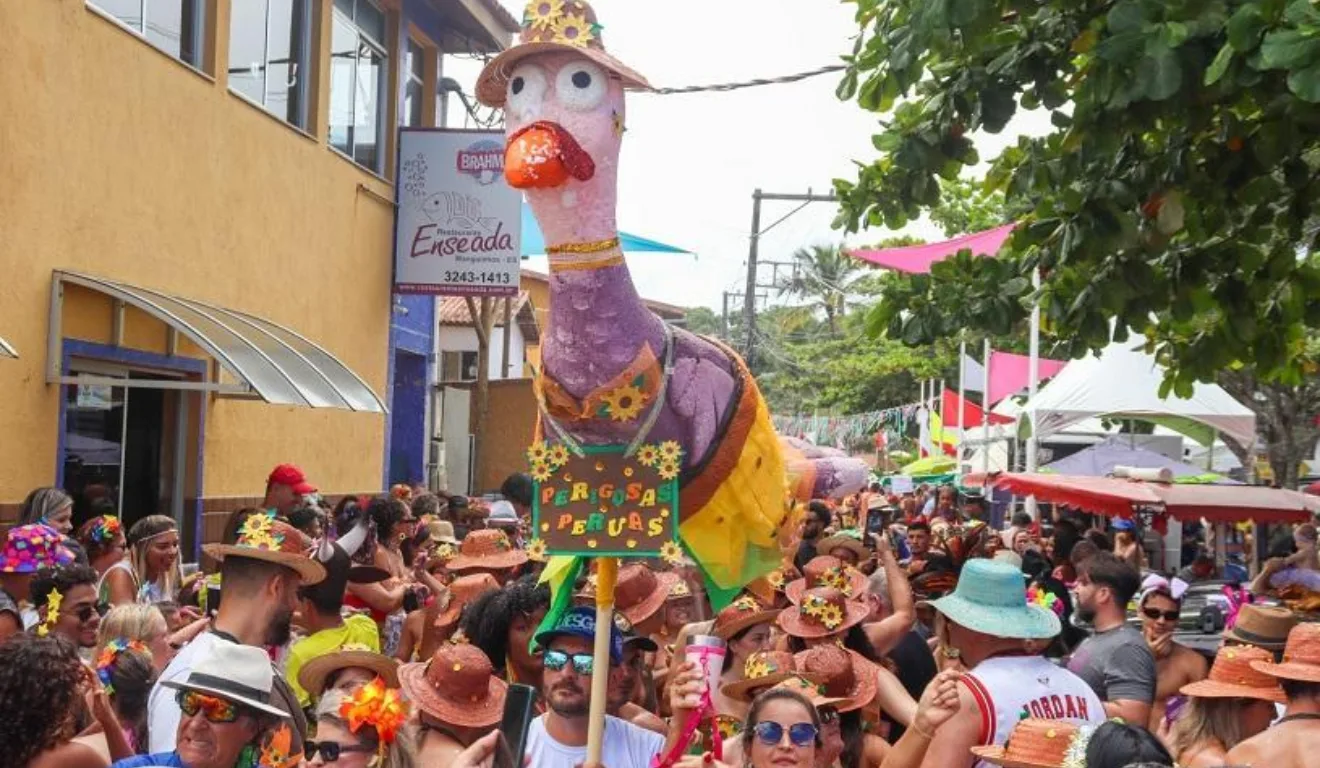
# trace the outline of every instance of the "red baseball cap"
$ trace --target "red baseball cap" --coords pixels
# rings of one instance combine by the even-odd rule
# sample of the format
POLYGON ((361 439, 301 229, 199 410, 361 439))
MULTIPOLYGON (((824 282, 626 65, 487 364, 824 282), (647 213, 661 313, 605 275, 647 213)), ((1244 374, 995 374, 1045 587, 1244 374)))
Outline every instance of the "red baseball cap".
POLYGON ((297 495, 305 495, 317 492, 317 488, 306 481, 306 476, 300 468, 291 464, 280 464, 273 469, 268 478, 267 486, 275 484, 290 486, 297 495))

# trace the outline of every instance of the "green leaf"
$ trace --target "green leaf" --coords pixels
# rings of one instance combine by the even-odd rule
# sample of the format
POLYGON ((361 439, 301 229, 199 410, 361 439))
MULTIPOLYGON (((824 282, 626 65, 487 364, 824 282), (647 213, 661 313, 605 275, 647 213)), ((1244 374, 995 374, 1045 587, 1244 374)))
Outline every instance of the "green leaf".
POLYGON ((1220 50, 1206 71, 1203 80, 1204 85, 1209 86, 1220 80, 1227 70, 1232 60, 1234 49, 1231 44, 1226 43, 1220 50))
POLYGON ((1145 21, 1142 6, 1134 0, 1122 0, 1111 8, 1107 16, 1107 27, 1115 34, 1133 30, 1139 30, 1145 21))
POLYGON ((1261 43, 1262 65, 1268 69, 1292 69, 1307 65, 1320 51, 1320 41, 1297 30, 1282 30, 1267 34, 1261 43))
POLYGON ((870 77, 862 84, 858 98, 859 105, 864 109, 871 111, 877 111, 880 105, 881 97, 881 93, 884 77, 883 75, 875 74, 870 77))
POLYGON ((1320 103, 1320 64, 1312 64, 1311 66, 1292 72, 1287 79, 1289 90, 1303 100, 1312 103, 1320 103))
POLYGON ((857 71, 850 69, 840 82, 836 89, 836 97, 842 101, 850 101, 856 93, 858 84, 857 71))
POLYGON ((1144 85, 1145 97, 1153 101, 1161 101, 1175 95, 1181 86, 1182 72, 1177 55, 1173 50, 1165 48, 1159 50, 1156 54, 1143 57, 1137 68, 1137 77, 1144 85))
POLYGON ((1236 11, 1227 23, 1228 44, 1238 51, 1244 53, 1252 51, 1258 46, 1261 34, 1265 28, 1266 24, 1258 6, 1254 4, 1245 4, 1236 11))

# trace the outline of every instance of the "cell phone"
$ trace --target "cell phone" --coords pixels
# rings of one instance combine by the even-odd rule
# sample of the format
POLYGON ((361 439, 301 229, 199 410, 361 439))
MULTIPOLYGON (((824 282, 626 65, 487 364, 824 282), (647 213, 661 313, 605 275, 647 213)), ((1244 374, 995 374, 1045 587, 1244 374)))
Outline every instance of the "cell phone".
POLYGON ((530 686, 515 683, 508 686, 500 728, 501 736, 501 744, 495 756, 495 768, 522 768, 530 725, 535 713, 536 689, 530 686))
POLYGON ((1168 698, 1166 703, 1165 716, 1165 720, 1171 723, 1175 722, 1180 716, 1188 701, 1187 697, 1179 695, 1168 698))

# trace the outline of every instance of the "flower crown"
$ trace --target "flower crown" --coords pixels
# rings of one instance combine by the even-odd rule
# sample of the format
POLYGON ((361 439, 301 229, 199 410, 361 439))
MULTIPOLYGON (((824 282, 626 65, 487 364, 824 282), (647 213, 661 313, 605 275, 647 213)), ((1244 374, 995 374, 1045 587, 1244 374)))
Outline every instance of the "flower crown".
POLYGON ((118 517, 111 515, 105 515, 97 518, 96 523, 91 529, 90 534, 90 538, 99 544, 103 544, 114 541, 117 536, 122 532, 122 524, 118 517))
POLYGON ((361 688, 341 704, 339 712, 352 732, 356 734, 363 725, 370 726, 377 734, 382 752, 394 741, 398 730, 407 721, 409 714, 409 705, 402 699, 399 690, 388 688, 382 678, 378 676, 369 684, 361 688))
POLYGON ((98 655, 95 661, 95 670, 107 694, 113 696, 114 690, 112 679, 114 671, 121 654, 130 651, 144 654, 148 659, 152 659, 152 654, 146 645, 140 641, 119 637, 108 642, 98 655))

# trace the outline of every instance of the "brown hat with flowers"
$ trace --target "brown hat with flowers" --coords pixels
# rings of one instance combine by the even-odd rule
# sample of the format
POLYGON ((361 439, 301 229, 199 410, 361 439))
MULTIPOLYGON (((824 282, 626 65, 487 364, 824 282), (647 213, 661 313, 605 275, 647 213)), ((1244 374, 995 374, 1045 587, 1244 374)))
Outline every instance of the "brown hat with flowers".
POLYGON ((615 608, 625 616, 632 625, 636 626, 656 614, 668 598, 675 582, 680 580, 678 574, 670 572, 657 572, 642 564, 631 564, 621 568, 618 573, 615 591, 615 608))
POLYGON ((870 608, 861 601, 850 600, 840 591, 831 587, 821 587, 808 590, 797 605, 790 606, 781 611, 777 619, 778 625, 790 635, 802 638, 817 638, 840 634, 863 621, 870 612, 870 608))
POLYGON ((1206 698, 1250 698, 1282 703, 1286 701, 1285 695, 1276 678, 1253 668, 1252 662, 1273 662, 1273 655, 1268 651, 1256 647, 1228 646, 1218 651, 1207 678, 1181 687, 1179 693, 1188 696, 1206 698))
POLYGON ((458 577, 449 586, 449 602, 433 621, 433 626, 439 628, 447 627, 458 621, 464 608, 488 592, 499 590, 499 583, 490 573, 480 573, 458 577))
POLYGON ((601 35, 602 28, 592 7, 583 0, 530 0, 525 7, 520 42, 495 57, 480 73, 475 94, 484 105, 503 108, 506 98, 506 89, 515 65, 527 57, 538 53, 575 52, 593 61, 621 80, 625 88, 647 90, 652 88, 645 78, 606 52, 601 35))
POLYGON ((826 644, 795 654, 795 663, 799 674, 821 683, 824 689, 823 694, 839 701, 836 707, 841 713, 862 709, 874 699, 878 691, 878 671, 875 665, 857 653, 831 644, 826 644))
POLYGON ((830 696, 823 686, 805 678, 799 675, 794 675, 773 686, 770 690, 786 690, 799 694, 808 700, 814 708, 833 707, 840 711, 849 711, 840 708, 847 700, 830 696))
POLYGON ((736 599, 717 614, 712 627, 712 633, 723 640, 728 641, 744 630, 759 624, 768 624, 774 622, 778 614, 776 610, 764 605, 751 595, 744 594, 736 599))
POLYGON ((1300 623, 1289 632, 1281 663, 1276 664, 1271 661, 1251 661, 1252 668, 1276 678, 1313 683, 1320 683, 1320 623, 1300 623))
POLYGON ((461 542, 459 554, 448 561, 447 570, 458 571, 475 568, 506 569, 517 567, 527 562, 528 556, 526 552, 515 548, 503 531, 494 529, 480 529, 469 532, 461 542))
POLYGON ((821 555, 810 560, 803 569, 804 576, 788 584, 784 591, 791 603, 797 604, 802 598, 803 593, 809 588, 822 587, 831 587, 838 590, 851 599, 858 599, 867 591, 868 583, 865 575, 833 556, 821 555))
POLYGON ((327 572, 324 566, 311 555, 312 543, 302 532, 285 522, 277 519, 274 510, 250 515, 239 529, 236 544, 207 544, 203 546, 203 552, 218 562, 222 562, 228 557, 238 557, 262 560, 286 567, 298 573, 304 586, 317 584, 326 578, 327 572))
POLYGON ((473 645, 444 643, 428 661, 403 665, 398 671, 401 688, 410 700, 425 713, 447 724, 463 727, 482 728, 493 726, 501 721, 508 684, 495 676, 491 661, 481 649, 473 645))
POLYGON ((750 701, 760 690, 768 688, 793 676, 796 672, 795 660, 793 654, 783 651, 760 651, 750 654, 744 665, 744 679, 722 685, 720 691, 726 696, 737 701, 750 701))

